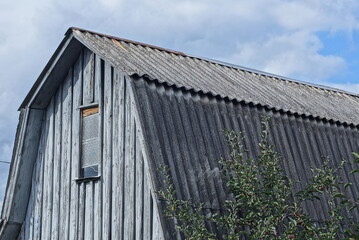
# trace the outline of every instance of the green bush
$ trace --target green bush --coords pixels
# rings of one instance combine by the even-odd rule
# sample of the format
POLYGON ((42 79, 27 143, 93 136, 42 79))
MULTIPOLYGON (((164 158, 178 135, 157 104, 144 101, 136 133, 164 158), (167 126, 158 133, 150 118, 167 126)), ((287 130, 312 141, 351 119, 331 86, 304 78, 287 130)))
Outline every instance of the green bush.
MULTIPOLYGON (((345 190, 352 183, 344 183, 339 176, 338 171, 342 170, 344 164, 349 164, 343 161, 339 166, 334 166, 329 159, 325 159, 321 167, 311 169, 312 176, 305 188, 294 194, 293 189, 294 184, 280 167, 281 161, 279 154, 274 150, 274 146, 269 141, 269 130, 268 119, 263 119, 262 124, 262 130, 260 135, 259 154, 257 159, 246 158, 246 150, 243 145, 243 133, 238 134, 232 131, 224 132, 231 150, 229 159, 220 159, 221 171, 229 192, 228 199, 219 213, 205 214, 204 203, 195 202, 190 199, 180 200, 176 198, 176 192, 169 174, 169 168, 164 165, 161 169, 165 176, 165 184, 167 188, 158 192, 160 198, 166 202, 165 214, 168 218, 175 219, 177 230, 181 232, 186 239, 197 240, 206 239, 217 239, 216 234, 210 231, 209 225, 219 228, 223 234, 222 238, 226 240, 243 239, 339 239, 359 239, 359 225, 357 220, 345 218, 343 213, 354 210, 358 205, 358 199, 351 199, 345 194, 345 190), (303 210, 303 203, 310 201, 315 201, 320 198, 324 199, 329 209, 325 222, 318 223, 303 210)), ((354 161, 359 163, 359 154, 353 153, 355 157, 354 161)), ((358 172, 359 170, 353 170, 351 174, 358 172)))

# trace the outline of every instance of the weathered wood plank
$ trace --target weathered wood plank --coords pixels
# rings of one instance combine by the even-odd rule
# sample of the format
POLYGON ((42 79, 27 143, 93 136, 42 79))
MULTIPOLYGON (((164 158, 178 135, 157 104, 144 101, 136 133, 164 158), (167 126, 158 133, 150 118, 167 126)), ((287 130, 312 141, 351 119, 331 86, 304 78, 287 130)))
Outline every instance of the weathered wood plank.
POLYGON ((83 56, 83 103, 84 105, 95 102, 94 101, 94 55, 90 50, 86 49, 84 49, 83 56))
POLYGON ((135 239, 143 239, 143 210, 144 212, 143 205, 143 190, 144 186, 143 185, 144 171, 142 153, 140 146, 139 139, 140 138, 136 138, 136 147, 137 145, 136 152, 136 163, 135 184, 135 190, 136 188, 135 197, 135 239))
MULTIPOLYGON (((23 226, 25 228, 24 231, 24 239, 32 239, 33 237, 33 230, 34 224, 33 226, 34 212, 34 194, 32 190, 30 198, 27 212, 25 220, 23 226)), ((32 179, 32 189, 34 186, 34 182, 32 179)))
POLYGON ((17 240, 24 240, 25 238, 25 225, 22 225, 19 235, 17 236, 17 240))
POLYGON ((113 146, 112 151, 113 149, 112 174, 112 211, 111 215, 112 229, 112 235, 111 233, 113 239, 121 239, 122 233, 122 217, 123 199, 122 195, 123 187, 123 158, 124 154, 123 137, 124 105, 124 96, 123 77, 121 73, 117 70, 114 71, 113 90, 113 146))
MULTIPOLYGON (((24 228, 24 239, 32 239, 33 237, 33 220, 34 212, 33 214, 34 206, 34 195, 33 191, 31 191, 31 195, 29 200, 27 212, 25 220, 23 224, 22 228, 24 228)), ((32 187, 34 187, 34 182, 32 179, 32 187)))
POLYGON ((127 111, 126 113, 125 138, 125 146, 126 152, 124 160, 125 168, 124 183, 125 181, 124 198, 124 204, 125 208, 124 215, 124 239, 134 239, 134 213, 135 205, 134 207, 135 189, 134 183, 135 179, 135 147, 136 149, 135 142, 136 137, 135 128, 135 123, 133 115, 131 113, 131 100, 130 95, 126 94, 126 107, 127 111))
POLYGON ((53 174, 49 177, 53 178, 52 182, 53 194, 52 205, 53 207, 52 218, 51 239, 58 239, 59 235, 60 200, 60 188, 62 183, 61 178, 61 162, 62 130, 62 88, 60 87, 55 97, 55 115, 54 138, 54 151, 53 170, 53 174))
POLYGON ((72 144, 70 167, 71 171, 70 186, 70 204, 69 235, 69 239, 73 240, 77 240, 78 224, 79 188, 78 184, 74 181, 79 175, 79 170, 80 152, 79 154, 80 146, 80 141, 79 137, 80 133, 80 112, 78 108, 82 103, 82 57, 80 56, 78 60, 74 66, 73 73, 73 97, 72 110, 72 137, 71 146, 72 144))
POLYGON ((9 177, 13 179, 8 186, 6 196, 6 200, 4 203, 4 209, 2 213, 2 217, 7 219, 8 224, 3 227, 2 236, 4 240, 14 235, 17 235, 21 229, 21 225, 25 219, 31 191, 31 182, 34 164, 36 160, 37 148, 40 139, 43 114, 43 110, 28 109, 22 110, 21 119, 21 130, 19 130, 19 139, 16 143, 16 150, 12 159, 13 163, 9 177))
POLYGON ((95 53, 94 58, 94 101, 95 103, 99 103, 101 99, 102 95, 101 94, 102 74, 101 67, 101 58, 97 55, 95 53))
POLYGON ((152 217, 153 217, 153 234, 152 239, 161 240, 163 240, 164 239, 161 224, 159 218, 158 210, 157 209, 156 204, 154 204, 154 209, 152 217))
POLYGON ((79 200, 78 198, 79 204, 79 213, 78 224, 78 228, 77 235, 78 233, 77 239, 80 240, 87 240, 84 238, 85 224, 85 208, 86 200, 85 202, 86 196, 86 188, 85 183, 80 183, 79 190, 79 200))
POLYGON ((60 224, 59 239, 67 239, 69 231, 70 200, 71 169, 72 141, 71 128, 72 130, 72 85, 73 73, 71 67, 69 74, 65 80, 63 85, 62 98, 62 123, 61 161, 61 173, 60 177, 61 181, 60 186, 60 211, 64 214, 59 214, 60 218, 60 224))
POLYGON ((111 200, 112 180, 112 148, 112 67, 106 61, 104 69, 104 92, 106 93, 104 96, 104 102, 103 106, 104 110, 104 116, 103 135, 104 139, 103 146, 103 167, 102 171, 103 193, 103 203, 102 201, 103 210, 102 235, 103 239, 111 239, 111 226, 112 228, 111 219, 111 200))
MULTIPOLYGON (((95 181, 94 184, 94 240, 102 240, 102 181, 95 181)), ((100 145, 103 146, 103 138, 102 140, 103 132, 103 106, 101 86, 103 82, 102 73, 102 61, 100 57, 96 56, 95 59, 95 102, 99 103, 100 119, 99 134, 100 132, 100 145)), ((102 174, 102 164, 99 165, 99 174, 103 175, 102 174)), ((100 149, 101 152, 99 156, 103 156, 102 151, 102 147, 100 149)), ((101 157, 100 161, 102 162, 104 158, 101 157)))
POLYGON ((94 205, 94 215, 93 219, 94 225, 93 229, 94 235, 94 240, 101 240, 102 238, 101 226, 102 220, 102 211, 101 213, 102 208, 101 203, 102 203, 102 199, 101 188, 102 190, 101 182, 99 181, 95 181, 94 184, 94 201, 93 199, 94 205))
POLYGON ((35 232, 34 230, 35 226, 37 227, 35 223, 35 216, 39 211, 37 210, 41 209, 41 203, 37 201, 39 187, 41 191, 42 184, 39 183, 40 177, 41 174, 42 176, 41 167, 42 160, 41 157, 41 152, 43 148, 45 135, 45 124, 43 124, 41 130, 41 134, 37 156, 34 165, 31 182, 31 191, 26 218, 24 222, 25 226, 25 233, 24 239, 35 239, 35 235, 34 237, 35 232), (40 206, 36 205, 39 204, 40 206))
POLYGON ((46 141, 48 130, 48 122, 45 121, 43 124, 42 129, 38 152, 35 167, 35 188, 33 188, 36 196, 35 197, 35 204, 33 224, 34 224, 33 229, 33 239, 41 239, 41 217, 42 213, 43 185, 44 163, 45 162, 44 157, 44 148, 46 141))
MULTIPOLYGON (((28 122, 30 109, 26 108, 27 109, 21 109, 19 122, 17 128, 16 135, 16 139, 14 147, 14 153, 11 160, 13 165, 9 170, 9 177, 14 178, 15 178, 17 171, 21 154, 22 149, 24 145, 25 139, 26 130, 26 126, 28 122)), ((7 187, 6 191, 6 195, 5 197, 10 200, 8 201, 3 202, 2 210, 2 214, 5 214, 6 216, 10 216, 11 212, 13 198, 15 197, 14 195, 15 181, 9 181, 9 185, 7 187)))
POLYGON ((143 231, 143 239, 151 239, 152 235, 152 213, 152 200, 151 193, 148 186, 148 180, 145 176, 144 180, 144 184, 143 203, 144 207, 143 212, 144 210, 143 217, 143 224, 144 222, 143 231))
POLYGON ((43 201, 42 218, 43 226, 42 224, 41 239, 51 239, 52 207, 52 198, 53 194, 52 187, 53 178, 52 177, 53 173, 54 141, 54 106, 55 102, 54 97, 50 103, 47 110, 47 116, 46 120, 49 124, 49 129, 45 149, 45 157, 44 161, 45 166, 44 171, 44 182, 43 197, 42 201, 43 201))
POLYGON ((84 232, 84 239, 87 240, 93 240, 94 234, 93 230, 94 225, 93 218, 94 213, 93 202, 93 183, 92 181, 90 182, 86 182, 85 185, 86 196, 85 203, 85 213, 84 232))

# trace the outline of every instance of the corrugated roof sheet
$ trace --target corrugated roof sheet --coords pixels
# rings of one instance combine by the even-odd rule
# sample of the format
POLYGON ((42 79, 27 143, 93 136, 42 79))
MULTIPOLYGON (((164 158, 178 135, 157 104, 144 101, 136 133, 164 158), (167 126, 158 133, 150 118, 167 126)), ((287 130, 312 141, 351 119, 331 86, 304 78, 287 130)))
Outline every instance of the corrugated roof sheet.
MULTIPOLYGON (((227 100, 168 86, 141 78, 134 81, 134 91, 145 140, 148 150, 148 156, 156 190, 164 189, 163 176, 157 169, 163 164, 169 166, 176 191, 180 199, 191 199, 206 203, 205 208, 220 209, 226 199, 226 192, 219 168, 218 160, 222 157, 228 157, 229 150, 224 138, 223 129, 232 130, 245 133, 244 143, 250 157, 258 156, 258 146, 261 120, 261 116, 271 116, 270 123, 271 140, 282 157, 284 170, 292 180, 300 182, 295 187, 295 191, 302 189, 311 175, 310 167, 320 167, 324 157, 330 157, 338 166, 343 158, 348 160, 353 158, 351 152, 359 152, 359 128, 287 113, 240 102, 227 100)), ((304 207, 318 222, 323 222, 328 207, 324 199, 306 203, 304 207)), ((345 166, 344 170, 339 173, 345 182, 349 181, 353 183, 347 193, 354 198, 359 195, 359 180, 349 174, 350 170, 356 166, 345 166)), ((358 220, 359 216, 358 210, 350 213, 358 220)), ((164 229, 172 234, 175 229, 168 227, 164 229)), ((172 226, 171 222, 167 222, 168 226, 172 226)), ((221 232, 217 232, 219 238, 221 232)))
POLYGON ((114 37, 74 28, 72 30, 75 37, 86 46, 130 75, 135 74, 141 76, 146 75, 150 78, 169 85, 174 85, 198 92, 210 93, 212 95, 219 95, 224 98, 234 99, 264 106, 278 110, 288 111, 296 114, 316 117, 348 124, 359 125, 359 99, 356 95, 337 90, 315 86, 286 79, 233 66, 229 66, 203 59, 189 56, 183 53, 114 37))

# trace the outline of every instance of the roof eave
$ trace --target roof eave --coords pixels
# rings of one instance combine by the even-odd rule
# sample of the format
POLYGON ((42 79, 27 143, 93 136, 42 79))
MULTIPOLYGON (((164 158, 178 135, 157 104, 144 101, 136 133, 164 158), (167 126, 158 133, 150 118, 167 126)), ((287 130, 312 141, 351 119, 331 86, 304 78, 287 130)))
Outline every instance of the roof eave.
POLYGON ((66 73, 63 69, 71 66, 72 62, 82 49, 82 44, 75 39, 71 27, 65 34, 64 38, 50 59, 41 73, 21 104, 18 110, 25 108, 26 106, 30 106, 34 108, 42 109, 47 106, 47 96, 51 96, 66 73), (39 96, 42 92, 45 96, 39 96), (45 91, 44 89, 46 85, 47 89, 45 91))

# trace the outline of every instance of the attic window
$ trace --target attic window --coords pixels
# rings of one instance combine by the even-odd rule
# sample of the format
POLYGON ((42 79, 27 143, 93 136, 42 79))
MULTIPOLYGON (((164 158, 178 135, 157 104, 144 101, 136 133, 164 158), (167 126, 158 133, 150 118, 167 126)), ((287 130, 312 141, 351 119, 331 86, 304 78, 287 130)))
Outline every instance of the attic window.
POLYGON ((81 170, 81 177, 86 178, 95 177, 99 175, 100 150, 99 126, 100 116, 98 107, 91 107, 93 108, 82 109, 82 117, 81 146, 81 164, 80 162, 81 170))

